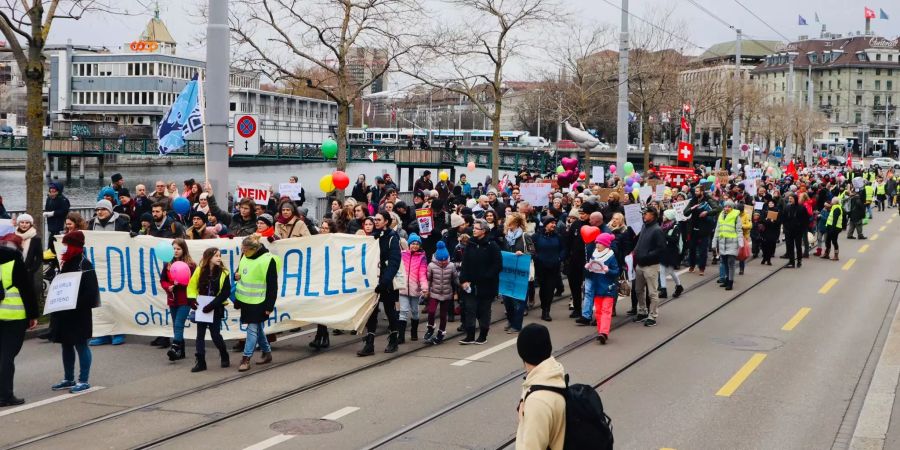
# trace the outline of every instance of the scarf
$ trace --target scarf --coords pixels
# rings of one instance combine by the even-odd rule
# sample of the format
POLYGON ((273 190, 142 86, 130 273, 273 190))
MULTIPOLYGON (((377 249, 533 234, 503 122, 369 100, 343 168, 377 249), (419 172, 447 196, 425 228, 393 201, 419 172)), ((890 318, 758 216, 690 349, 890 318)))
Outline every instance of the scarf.
POLYGON ((506 232, 505 237, 507 244, 511 247, 513 247, 518 239, 523 235, 523 230, 519 228, 514 229, 516 230, 508 231, 506 232))
POLYGON ((67 246, 65 253, 62 254, 61 258, 63 265, 83 255, 83 247, 67 246))
POLYGON ((284 224, 288 224, 290 221, 294 216, 293 215, 289 218, 284 217, 282 213, 280 213, 275 216, 276 223, 284 224))
POLYGON ((203 207, 198 203, 197 202, 194 206, 194 210, 197 211, 204 213, 205 215, 209 213, 209 206, 203 207))
POLYGON ((36 229, 33 227, 28 230, 24 232, 19 231, 17 227, 15 234, 22 238, 22 254, 27 257, 32 237, 36 237, 36 229))
POLYGON ((257 232, 260 236, 265 237, 271 237, 273 236, 275 231, 274 227, 268 227, 267 229, 261 232, 257 232))

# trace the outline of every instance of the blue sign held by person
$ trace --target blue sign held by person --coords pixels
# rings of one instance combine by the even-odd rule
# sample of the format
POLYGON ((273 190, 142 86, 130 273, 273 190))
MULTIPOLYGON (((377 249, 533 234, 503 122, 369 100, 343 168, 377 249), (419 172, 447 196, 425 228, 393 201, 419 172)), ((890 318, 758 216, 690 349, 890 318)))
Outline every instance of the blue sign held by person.
POLYGON ((499 291, 500 295, 507 296, 522 301, 526 300, 529 279, 530 275, 531 259, 531 255, 519 255, 509 252, 501 252, 502 258, 502 268, 499 278, 499 291))

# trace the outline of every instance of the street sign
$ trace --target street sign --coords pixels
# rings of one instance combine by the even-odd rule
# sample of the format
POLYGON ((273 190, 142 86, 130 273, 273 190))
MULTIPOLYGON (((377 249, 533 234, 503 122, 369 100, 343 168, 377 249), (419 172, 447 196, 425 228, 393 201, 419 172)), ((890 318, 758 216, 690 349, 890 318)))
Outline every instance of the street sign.
POLYGON ((746 158, 748 156, 750 147, 749 146, 749 145, 745 143, 740 145, 741 156, 746 158))
POLYGON ((251 115, 236 115, 234 121, 234 131, 233 140, 234 142, 233 155, 258 155, 260 150, 260 139, 258 127, 258 122, 255 116, 251 115))
POLYGON ((777 158, 781 158, 783 155, 781 146, 777 146, 774 151, 773 153, 773 157, 777 158))

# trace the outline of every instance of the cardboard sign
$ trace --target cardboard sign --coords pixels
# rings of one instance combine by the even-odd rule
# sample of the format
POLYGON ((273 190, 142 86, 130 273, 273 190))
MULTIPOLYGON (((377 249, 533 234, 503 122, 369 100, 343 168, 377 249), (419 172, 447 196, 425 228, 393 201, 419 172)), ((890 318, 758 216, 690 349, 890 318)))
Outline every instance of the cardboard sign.
POLYGON ((600 184, 605 183, 604 174, 604 167, 600 166, 593 166, 592 169, 591 179, 591 183, 600 184))
POLYGON ((665 193, 666 189, 666 185, 659 184, 655 186, 655 200, 661 202, 664 200, 665 193))
POLYGON ((778 212, 776 211, 771 211, 771 210, 767 212, 767 219, 773 221, 777 221, 778 217, 778 212))
POLYGON ((256 204, 263 205, 268 205, 271 185, 264 183, 256 183, 238 182, 235 195, 235 200, 236 202, 242 199, 247 198, 253 200, 256 204))
POLYGON ((61 273, 54 277, 48 292, 43 314, 46 315, 55 312, 75 309, 77 304, 78 294, 82 276, 82 272, 73 272, 61 273))
POLYGON ((433 232, 434 228, 433 211, 429 208, 420 208, 416 210, 416 218, 419 228, 419 232, 420 236, 425 237, 429 236, 433 232))
POLYGON ((643 225, 641 207, 639 204, 629 204, 624 206, 625 215, 625 220, 627 225, 632 228, 635 234, 639 234, 642 229, 643 225))
POLYGON ((749 215, 747 216, 752 216, 754 208, 753 205, 745 205, 744 208, 744 214, 749 215))
POLYGON ((757 189, 757 179, 748 179, 743 182, 746 194, 752 195, 756 193, 757 189))
POLYGON ((760 179, 762 175, 762 169, 758 168, 746 168, 745 173, 748 179, 760 179))
POLYGON ((617 191, 616 189, 608 188, 600 188, 598 189, 597 190, 597 196, 601 202, 607 202, 610 194, 617 191))
POLYGON ((726 186, 728 183, 728 179, 729 175, 727 171, 723 170, 717 170, 716 173, 716 183, 720 186, 726 186))
POLYGON ((297 183, 283 183, 279 184, 278 193, 282 196, 288 196, 292 200, 299 201, 302 190, 302 186, 299 182, 297 183))
POLYGON ((653 195, 653 188, 649 186, 645 185, 640 188, 639 193, 639 197, 642 203, 647 203, 649 200, 653 195))
POLYGON ((687 220, 687 218, 684 213, 684 209, 685 210, 689 202, 688 200, 679 201, 673 202, 672 206, 675 211, 676 215, 676 221, 681 222, 687 220))
POLYGON ((521 183, 519 188, 522 200, 527 201, 532 206, 536 207, 549 205, 549 197, 552 187, 550 183, 521 183))
POLYGON ((764 204, 762 201, 755 201, 753 206, 754 210, 761 211, 763 210, 764 204))

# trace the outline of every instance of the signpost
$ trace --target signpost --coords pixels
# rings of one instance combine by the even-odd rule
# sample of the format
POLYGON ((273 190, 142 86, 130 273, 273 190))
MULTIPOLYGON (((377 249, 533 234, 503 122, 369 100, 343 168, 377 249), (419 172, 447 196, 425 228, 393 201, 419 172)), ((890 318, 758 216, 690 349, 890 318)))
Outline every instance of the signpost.
POLYGON ((260 148, 260 141, 258 129, 258 122, 256 116, 252 115, 236 115, 234 122, 234 134, 233 138, 234 144, 233 154, 240 155, 258 155, 260 148))

